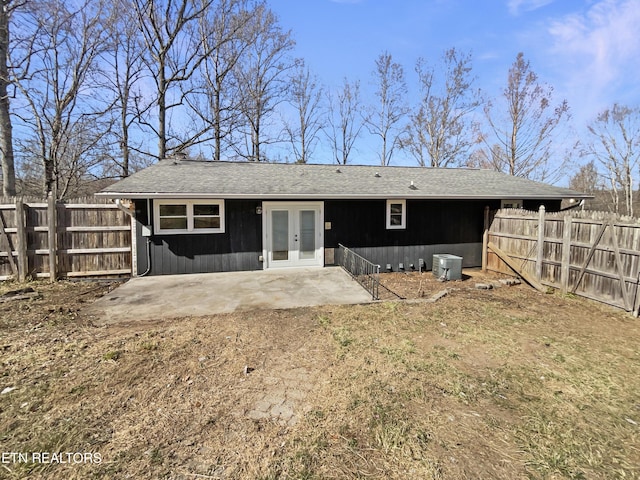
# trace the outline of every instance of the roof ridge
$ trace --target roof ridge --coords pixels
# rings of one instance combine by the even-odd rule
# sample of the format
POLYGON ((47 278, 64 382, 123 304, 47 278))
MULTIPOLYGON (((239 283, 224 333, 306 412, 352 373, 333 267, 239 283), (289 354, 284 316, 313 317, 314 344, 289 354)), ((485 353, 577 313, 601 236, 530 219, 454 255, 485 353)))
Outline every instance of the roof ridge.
POLYGON ((345 164, 327 163, 265 162, 256 162, 245 160, 210 160, 188 159, 179 159, 168 157, 159 161, 158 164, 165 162, 175 164, 190 163, 194 164, 229 165, 283 166, 312 167, 354 168, 365 168, 376 169, 376 168, 428 170, 440 171, 444 170, 467 171, 488 171, 500 173, 496 170, 476 167, 461 166, 455 167, 451 166, 443 167, 412 165, 386 165, 364 164, 345 164))

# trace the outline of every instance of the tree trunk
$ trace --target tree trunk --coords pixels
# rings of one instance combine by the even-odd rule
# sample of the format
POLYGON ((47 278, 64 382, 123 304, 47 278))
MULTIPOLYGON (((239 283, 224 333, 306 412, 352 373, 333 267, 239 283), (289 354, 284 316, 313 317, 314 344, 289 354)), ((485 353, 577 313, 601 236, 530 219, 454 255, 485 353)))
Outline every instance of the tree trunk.
POLYGON ((129 170, 129 166, 130 162, 129 157, 130 152, 128 147, 129 143, 129 134, 128 127, 125 122, 123 125, 124 127, 122 134, 122 147, 121 147, 123 159, 122 160, 122 169, 121 174, 123 178, 128 177, 130 173, 129 170))
POLYGON ((14 156, 13 151, 12 123, 11 122, 9 100, 7 90, 7 86, 9 82, 8 67, 7 63, 9 36, 8 9, 8 5, 3 2, 0 5, 0 117, 0 151, 2 168, 3 188, 3 196, 16 196, 14 156))
POLYGON ((6 85, 3 79, 0 83, 0 152, 2 163, 3 195, 11 197, 16 195, 15 172, 12 136, 12 126, 9 111, 9 102, 6 85))
POLYGON ((167 88, 165 76, 165 68, 162 61, 159 67, 158 90, 158 159, 161 160, 166 157, 166 94, 167 88))
POLYGON ((120 113, 120 120, 122 132, 121 146, 122 158, 121 175, 123 179, 129 176, 129 156, 130 152, 129 147, 129 126, 127 120, 127 106, 129 102, 130 95, 129 82, 128 78, 122 93, 122 109, 120 113))
POLYGON ((213 124, 214 130, 215 144, 214 161, 221 161, 221 140, 222 134, 221 130, 222 126, 221 117, 221 82, 217 81, 216 84, 216 90, 214 94, 214 109, 213 116, 214 114, 213 124))

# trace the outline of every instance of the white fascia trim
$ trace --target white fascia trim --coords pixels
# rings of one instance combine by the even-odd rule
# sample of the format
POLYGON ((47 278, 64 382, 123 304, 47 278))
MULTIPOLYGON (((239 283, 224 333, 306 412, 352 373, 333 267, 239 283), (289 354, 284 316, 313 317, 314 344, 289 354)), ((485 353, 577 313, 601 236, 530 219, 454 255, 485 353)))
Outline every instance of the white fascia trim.
POLYGON ((105 192, 95 194, 102 197, 117 199, 193 199, 227 199, 272 200, 325 200, 330 199, 343 200, 357 199, 361 200, 370 199, 440 200, 500 200, 505 199, 514 200, 518 199, 537 200, 560 200, 573 198, 578 199, 584 199, 595 198, 590 195, 568 195, 564 196, 542 195, 463 195, 431 195, 371 194, 246 194, 187 193, 162 193, 158 192, 150 193, 120 193, 105 192))

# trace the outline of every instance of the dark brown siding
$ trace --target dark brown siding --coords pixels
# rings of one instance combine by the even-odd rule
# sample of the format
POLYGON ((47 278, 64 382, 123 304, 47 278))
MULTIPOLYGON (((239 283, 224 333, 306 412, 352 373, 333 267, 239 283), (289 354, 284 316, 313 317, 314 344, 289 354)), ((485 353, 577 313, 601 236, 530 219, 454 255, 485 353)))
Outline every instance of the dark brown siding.
POLYGON ((336 247, 339 242, 348 247, 365 247, 398 246, 468 243, 481 241, 485 206, 489 205, 491 209, 499 208, 499 202, 477 201, 445 201, 407 200, 407 228, 400 230, 390 230, 386 228, 386 200, 340 201, 325 201, 325 222, 331 222, 332 226, 331 230, 325 231, 325 247, 336 247))
POLYGON ((431 269, 432 255, 438 253, 448 253, 463 256, 463 266, 471 267, 480 265, 485 206, 495 209, 499 208, 500 201, 450 201, 428 200, 406 200, 406 229, 392 230, 386 228, 386 200, 364 200, 362 201, 325 201, 325 222, 331 222, 331 230, 325 231, 325 248, 336 248, 339 243, 352 249, 375 264, 379 264, 384 271, 388 264, 393 271, 397 271, 402 263, 406 271, 419 268, 419 259, 424 260, 427 271, 431 269))
MULTIPOLYGON (((425 263, 426 270, 432 270, 432 255, 446 253, 463 257, 463 267, 476 267, 481 265, 481 254, 485 207, 495 210, 499 209, 501 202, 497 200, 460 200, 456 201, 434 200, 408 200, 406 202, 406 229, 392 230, 386 228, 386 200, 325 201, 325 222, 331 222, 331 229, 325 232, 325 247, 329 249, 337 247, 339 243, 353 250, 375 264, 379 264, 384 272, 388 266, 394 271, 398 271, 401 263, 406 271, 419 268, 421 258, 425 263)), ((523 200, 523 208, 538 210, 539 205, 544 204, 548 211, 557 211, 560 207, 560 201, 523 200)))
POLYGON ((148 254, 152 263, 148 275, 218 272, 252 270, 263 269, 258 257, 262 254, 262 217, 256 213, 256 208, 262 202, 250 200, 225 200, 225 233, 209 234, 152 235, 148 240, 140 234, 142 225, 149 225, 153 231, 153 202, 149 201, 150 212, 147 212, 147 200, 136 201, 137 237, 138 274, 144 273, 148 266, 148 254))

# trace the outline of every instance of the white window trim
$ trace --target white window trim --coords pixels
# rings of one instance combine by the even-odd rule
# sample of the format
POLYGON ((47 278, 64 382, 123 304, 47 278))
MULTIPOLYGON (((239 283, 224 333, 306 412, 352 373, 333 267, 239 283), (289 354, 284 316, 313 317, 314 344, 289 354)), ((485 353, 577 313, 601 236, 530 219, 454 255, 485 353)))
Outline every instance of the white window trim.
POLYGON ((193 200, 177 199, 156 199, 154 202, 154 233, 166 235, 177 234, 196 234, 221 233, 225 233, 225 215, 224 200, 212 199, 193 200), (160 205, 186 205, 187 215, 187 229, 160 229, 160 205), (194 205, 218 205, 220 214, 220 228, 194 228, 194 205))
POLYGON ((406 200, 402 199, 403 200, 389 200, 388 198, 386 205, 386 229, 406 229, 406 200), (391 204, 402 204, 402 210, 401 225, 391 225, 391 204))

